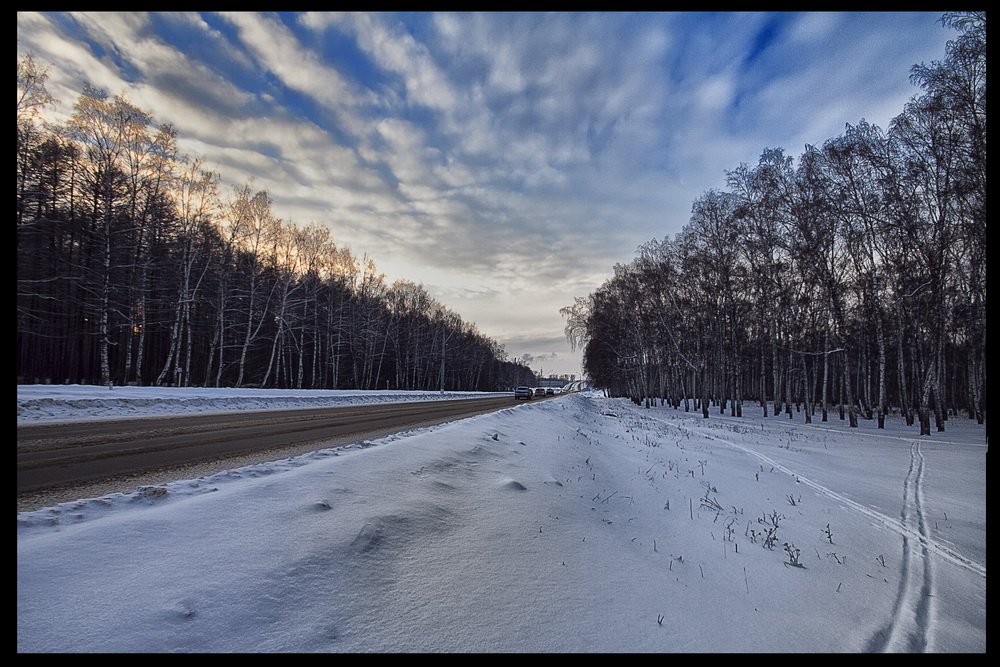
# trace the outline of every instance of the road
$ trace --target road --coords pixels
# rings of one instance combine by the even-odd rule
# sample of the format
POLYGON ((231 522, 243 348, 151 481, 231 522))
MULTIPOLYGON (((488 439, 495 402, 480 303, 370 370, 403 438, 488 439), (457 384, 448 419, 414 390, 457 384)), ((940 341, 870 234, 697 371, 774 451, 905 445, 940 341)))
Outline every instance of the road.
POLYGON ((82 498, 136 490, 138 486, 206 475, 233 468, 282 458, 321 448, 341 446, 414 428, 424 427, 518 405, 510 395, 497 398, 446 400, 315 409, 161 417, 156 418, 18 426, 17 432, 17 483, 18 511, 25 511, 82 498))

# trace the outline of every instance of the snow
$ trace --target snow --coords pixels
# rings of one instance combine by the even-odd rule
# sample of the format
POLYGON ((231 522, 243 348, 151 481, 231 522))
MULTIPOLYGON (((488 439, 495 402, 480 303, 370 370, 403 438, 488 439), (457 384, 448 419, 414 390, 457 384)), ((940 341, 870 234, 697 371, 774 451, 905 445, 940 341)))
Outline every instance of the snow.
MULTIPOLYGON (((881 432, 869 421, 852 430, 834 414, 829 422, 759 416, 761 409, 748 403, 740 420, 713 411, 709 419, 669 407, 645 408, 592 392, 527 403, 452 423, 193 479, 17 514, 17 650, 24 652, 986 652, 986 432, 972 421, 952 417, 945 432, 923 437, 893 418, 881 432)), ((334 393, 89 387, 18 387, 18 422, 245 408, 247 400, 284 398, 288 402, 391 400, 389 392, 337 397, 334 393)))
POLYGON ((339 407, 350 405, 457 399, 496 396, 496 393, 411 391, 291 390, 216 388, 170 388, 126 386, 109 388, 83 385, 17 385, 18 402, 17 413, 18 424, 71 420, 75 421, 163 416, 175 414, 206 414, 236 411, 279 410, 301 408, 339 407))

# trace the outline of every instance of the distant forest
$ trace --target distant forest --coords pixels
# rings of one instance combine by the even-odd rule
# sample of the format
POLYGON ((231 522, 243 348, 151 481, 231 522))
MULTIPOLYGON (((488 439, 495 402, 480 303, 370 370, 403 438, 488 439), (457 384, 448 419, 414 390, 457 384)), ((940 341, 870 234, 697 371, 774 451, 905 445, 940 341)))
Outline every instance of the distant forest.
POLYGON ((321 224, 299 225, 276 217, 269 194, 246 185, 221 193, 219 174, 178 153, 176 132, 124 98, 88 87, 83 90, 65 127, 42 123, 42 110, 54 101, 44 88, 49 70, 29 56, 17 61, 17 382, 325 389, 379 389, 496 391, 534 382, 530 368, 508 358, 504 348, 430 296, 422 286, 402 279, 389 284, 369 257, 358 259, 321 224))
POLYGON ((948 43, 943 61, 913 66, 910 80, 921 88, 885 131, 862 120, 820 147, 808 146, 796 163, 780 149, 766 149, 755 166, 742 165, 727 173, 727 189, 709 191, 693 203, 690 223, 672 239, 654 240, 639 248, 634 261, 614 267, 614 276, 593 293, 562 309, 570 342, 583 348, 584 370, 595 384, 640 403, 658 401, 709 415, 712 410, 741 417, 745 401, 757 403, 766 415, 800 415, 809 423, 817 412, 824 422, 832 409, 856 427, 858 418, 875 419, 881 428, 890 409, 919 424, 921 434, 944 430, 948 416, 961 413, 984 423, 986 375, 986 193, 986 13, 949 13, 940 22, 959 35, 948 43))

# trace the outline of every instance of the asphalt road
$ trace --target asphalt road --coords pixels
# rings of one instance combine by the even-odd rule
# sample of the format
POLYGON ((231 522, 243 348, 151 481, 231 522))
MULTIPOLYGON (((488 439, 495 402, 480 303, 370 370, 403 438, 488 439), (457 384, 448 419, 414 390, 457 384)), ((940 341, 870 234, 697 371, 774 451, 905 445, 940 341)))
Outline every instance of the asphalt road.
POLYGON ((322 448, 341 446, 415 428, 424 427, 518 405, 511 395, 496 398, 464 399, 332 408, 165 417, 108 421, 28 425, 17 428, 17 481, 18 511, 26 511, 87 497, 97 497, 115 492, 130 493, 140 486, 206 475, 232 468, 274 460, 322 448))

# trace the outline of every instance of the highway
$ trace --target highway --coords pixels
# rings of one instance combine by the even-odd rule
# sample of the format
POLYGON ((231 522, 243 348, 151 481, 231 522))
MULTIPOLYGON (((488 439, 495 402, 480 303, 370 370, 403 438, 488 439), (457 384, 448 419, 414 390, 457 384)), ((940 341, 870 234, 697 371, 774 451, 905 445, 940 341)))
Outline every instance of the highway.
POLYGON ((355 406, 348 407, 147 418, 96 422, 59 423, 19 426, 17 430, 17 481, 18 511, 25 511, 87 497, 97 497, 115 492, 130 493, 140 486, 198 477, 229 469, 283 458, 322 448, 335 447, 519 405, 510 394, 501 397, 355 406))

